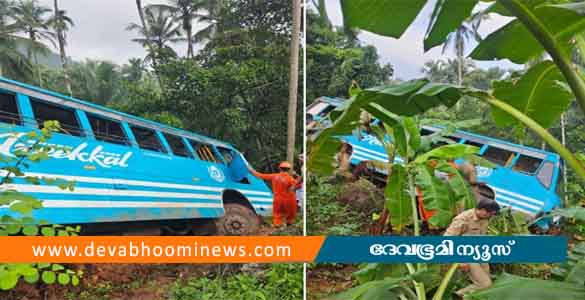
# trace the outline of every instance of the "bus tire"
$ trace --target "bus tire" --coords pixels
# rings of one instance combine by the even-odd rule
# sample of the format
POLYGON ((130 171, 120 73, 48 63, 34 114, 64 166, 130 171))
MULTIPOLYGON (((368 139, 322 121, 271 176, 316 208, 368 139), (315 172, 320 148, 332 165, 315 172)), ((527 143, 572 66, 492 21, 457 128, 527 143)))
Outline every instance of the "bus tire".
POLYGON ((237 203, 228 203, 223 206, 225 211, 224 216, 216 220, 217 234, 220 235, 232 236, 243 235, 253 235, 257 234, 260 228, 260 220, 254 211, 250 208, 244 205, 237 203))

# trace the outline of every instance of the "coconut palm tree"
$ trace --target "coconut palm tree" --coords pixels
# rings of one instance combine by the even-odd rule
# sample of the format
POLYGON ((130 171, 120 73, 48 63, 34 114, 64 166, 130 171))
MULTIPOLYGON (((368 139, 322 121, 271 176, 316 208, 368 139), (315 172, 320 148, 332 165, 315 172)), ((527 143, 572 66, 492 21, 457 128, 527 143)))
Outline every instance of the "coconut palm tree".
MULTIPOLYGON (((149 53, 154 53, 154 49, 151 42, 150 41, 150 36, 148 26, 147 26, 145 18, 143 5, 141 0, 136 0, 136 4, 142 30, 141 30, 144 34, 146 41, 145 45, 148 49, 149 53)), ((152 61, 153 66, 156 70, 156 61, 152 61)))
POLYGON ((12 10, 14 3, 8 0, 0 0, 0 76, 6 76, 15 79, 23 80, 30 77, 32 67, 29 60, 18 49, 17 44, 20 42, 25 42, 24 39, 18 37, 14 35, 20 31, 18 26, 12 17, 12 10))
POLYGON ((177 16, 185 33, 187 41, 187 57, 193 57, 194 53, 193 48, 193 21, 198 19, 202 16, 202 12, 208 9, 210 1, 204 0, 169 0, 169 4, 160 4, 150 5, 147 7, 156 7, 159 9, 165 9, 171 12, 177 16))
POLYGON ((472 40, 479 42, 481 38, 478 31, 482 20, 487 19, 487 13, 481 11, 474 14, 465 22, 453 32, 448 35, 442 49, 443 54, 449 47, 453 47, 458 63, 457 84, 461 85, 463 81, 463 71, 465 56, 466 43, 472 40))
MULTIPOLYGON (((50 8, 44 7, 39 5, 36 0, 27 0, 16 3, 12 8, 12 17, 15 21, 15 25, 28 36, 30 42, 27 48, 27 58, 34 61, 35 65, 38 65, 38 60, 37 56, 39 53, 45 55, 49 54, 50 50, 41 41, 46 41, 51 43, 56 49, 57 47, 55 42, 56 34, 50 30, 52 19, 47 15, 52 11, 50 8)), ((41 68, 37 66, 39 86, 43 87, 41 68)))
POLYGON ((145 61, 151 60, 156 65, 158 62, 158 58, 162 56, 176 56, 175 52, 168 44, 186 40, 181 37, 180 25, 176 23, 177 18, 175 14, 168 10, 160 7, 146 7, 144 10, 144 17, 145 25, 130 23, 125 30, 133 31, 137 31, 141 37, 132 39, 132 41, 139 43, 148 48, 149 53, 145 59, 145 61))
POLYGON ((326 27, 331 28, 332 26, 329 19, 326 7, 326 4, 325 0, 312 0, 313 5, 317 10, 318 15, 321 20, 326 27))
POLYGON ((66 33, 74 24, 71 18, 68 17, 65 10, 60 10, 58 4, 58 0, 54 0, 54 13, 51 22, 51 27, 55 30, 55 34, 57 38, 62 66, 64 74, 65 84, 68 92, 70 96, 72 96, 71 81, 68 72, 68 63, 66 53, 66 42, 67 38, 66 33))
POLYGON ((206 3, 202 8, 201 12, 197 14, 197 21, 201 24, 206 24, 206 26, 195 33, 193 35, 192 39, 193 43, 201 43, 206 41, 210 39, 214 34, 224 31, 218 26, 221 26, 221 19, 227 12, 227 8, 226 4, 224 0, 212 0, 208 1, 202 1, 206 3))

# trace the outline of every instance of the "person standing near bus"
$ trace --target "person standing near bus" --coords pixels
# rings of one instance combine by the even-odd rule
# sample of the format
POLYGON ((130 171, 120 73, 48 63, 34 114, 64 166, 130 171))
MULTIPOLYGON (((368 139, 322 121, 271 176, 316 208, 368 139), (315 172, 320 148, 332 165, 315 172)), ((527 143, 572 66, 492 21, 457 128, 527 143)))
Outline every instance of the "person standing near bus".
POLYGON ((252 167, 248 166, 249 172, 258 178, 269 181, 271 183, 274 196, 273 207, 273 226, 278 227, 282 225, 282 218, 286 219, 286 224, 291 225, 294 223, 297 211, 297 207, 295 191, 299 182, 303 182, 301 176, 296 181, 292 176, 292 165, 287 162, 281 162, 279 165, 279 173, 266 174, 255 171, 252 167))
MULTIPOLYGON (((482 235, 486 235, 489 221, 489 219, 497 214, 500 208, 497 202, 487 199, 483 199, 478 202, 475 208, 466 210, 455 217, 446 231, 443 236, 459 236, 482 235)), ((474 291, 488 288, 492 285, 492 281, 490 277, 490 273, 489 264, 470 263, 468 264, 461 264, 461 269, 465 272, 467 272, 472 284, 454 293, 463 298, 465 295, 474 291)))

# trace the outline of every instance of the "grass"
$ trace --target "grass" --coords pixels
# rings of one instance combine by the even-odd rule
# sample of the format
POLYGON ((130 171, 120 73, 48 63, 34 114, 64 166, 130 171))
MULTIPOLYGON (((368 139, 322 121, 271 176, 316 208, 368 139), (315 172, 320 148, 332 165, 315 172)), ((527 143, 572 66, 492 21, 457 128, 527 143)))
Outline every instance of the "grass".
POLYGON ((170 300, 204 300, 219 299, 242 300, 267 300, 271 299, 288 300, 295 300, 302 299, 303 295, 303 269, 301 264, 273 264, 267 269, 254 274, 246 273, 240 273, 233 276, 225 277, 218 276, 213 278, 203 277, 193 278, 176 282, 172 288, 170 300))
POLYGON ((339 202, 336 199, 341 188, 341 184, 335 184, 329 183, 322 177, 311 176, 310 180, 307 183, 307 231, 308 235, 363 235, 367 234, 367 227, 372 224, 371 216, 366 213, 339 202))

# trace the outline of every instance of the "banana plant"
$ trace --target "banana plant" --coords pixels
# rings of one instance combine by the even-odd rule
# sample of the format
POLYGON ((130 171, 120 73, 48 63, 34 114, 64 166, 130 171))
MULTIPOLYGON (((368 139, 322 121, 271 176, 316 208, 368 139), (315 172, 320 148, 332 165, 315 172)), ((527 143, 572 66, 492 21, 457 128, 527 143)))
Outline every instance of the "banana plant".
MULTIPOLYGON (((365 106, 358 100, 353 99, 335 120, 332 127, 321 133, 316 139, 309 156, 309 162, 313 161, 312 171, 319 172, 329 171, 332 156, 328 151, 328 143, 339 144, 338 136, 360 126, 359 120, 360 108, 365 110, 382 122, 372 129, 376 136, 388 153, 389 162, 386 166, 388 174, 385 192, 385 207, 390 213, 390 221, 394 229, 401 230, 405 225, 414 224, 414 236, 420 236, 420 220, 418 214, 417 189, 422 194, 425 207, 436 212, 429 220, 430 224, 443 227, 449 224, 459 202, 468 209, 475 204, 474 196, 463 176, 449 161, 460 158, 476 162, 482 161, 476 155, 479 151, 478 147, 461 144, 448 144, 432 149, 432 145, 439 141, 449 141, 442 137, 451 133, 455 129, 448 127, 436 133, 421 137, 418 118, 398 116, 377 103, 369 103, 365 106), (436 170, 445 173, 452 177, 448 182, 443 181, 435 176, 436 170), (402 159, 401 164, 393 163, 396 155, 402 159), (324 166, 321 170, 318 166, 324 166)), ((355 300, 360 299, 426 299, 427 283, 418 275, 427 273, 428 266, 421 264, 406 264, 407 273, 400 277, 390 276, 366 282, 337 296, 337 299, 355 300)), ((454 263, 439 284, 433 299, 441 299, 458 265, 454 263)), ((360 91, 356 96, 359 100, 360 91)), ((424 100, 423 94, 418 95, 424 100)))
MULTIPOLYGON (((513 62, 522 64, 545 53, 551 58, 529 68, 520 80, 513 80, 494 82, 490 92, 475 92, 459 87, 446 88, 448 90, 457 89, 459 95, 464 94, 475 97, 491 105, 494 119, 499 126, 512 125, 523 126, 533 131, 555 150, 578 175, 585 180, 585 166, 569 151, 545 129, 558 119, 574 98, 585 114, 585 80, 570 63, 570 54, 575 49, 585 49, 583 35, 585 28, 585 2, 573 3, 567 0, 498 0, 485 2, 493 2, 486 9, 485 14, 495 14, 512 18, 510 22, 485 37, 470 54, 471 58, 477 60, 488 60, 507 59, 513 62)), ((404 1, 400 0, 341 0, 345 26, 351 28, 364 30, 388 37, 400 38, 420 13, 427 2, 423 0, 404 1)), ((435 2, 424 39, 424 51, 429 50, 444 43, 449 33, 455 31, 473 12, 480 0, 440 0, 435 2)), ((418 110, 425 110, 438 104, 450 104, 454 97, 420 106, 418 110)), ((397 108, 395 113, 408 112, 403 108, 397 108)), ((380 94, 385 93, 384 88, 376 90, 380 94)), ((411 103, 400 103, 404 106, 411 103)))

